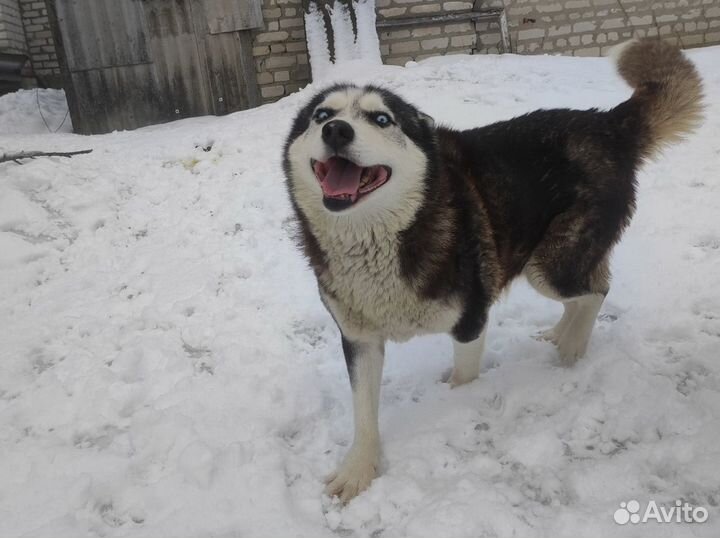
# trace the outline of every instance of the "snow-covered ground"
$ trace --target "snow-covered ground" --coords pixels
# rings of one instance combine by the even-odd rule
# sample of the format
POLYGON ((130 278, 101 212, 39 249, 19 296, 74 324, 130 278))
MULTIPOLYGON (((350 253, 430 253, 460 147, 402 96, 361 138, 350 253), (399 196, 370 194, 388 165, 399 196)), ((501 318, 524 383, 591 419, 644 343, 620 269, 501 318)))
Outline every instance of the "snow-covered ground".
POLYGON ((26 134, 56 132, 71 133, 73 129, 64 92, 56 89, 30 89, 0 96, 0 136, 12 134, 26 134))
MULTIPOLYGON (((68 134, 0 135, 0 152, 25 149, 62 150, 93 148, 92 155, 0 164, 0 537, 157 536, 189 537, 350 536, 394 537, 565 536, 718 536, 720 532, 720 91, 720 47, 690 51, 705 77, 709 99, 706 124, 689 142, 673 148, 641 173, 638 212, 613 260, 614 281, 585 359, 569 370, 558 366, 555 348, 530 336, 556 322, 561 309, 519 282, 494 309, 482 379, 454 390, 438 381, 451 362, 449 339, 437 335, 390 347, 382 393, 383 475, 345 508, 322 495, 322 479, 343 456, 352 437, 350 393, 336 328, 317 297, 314 278, 290 239, 293 226, 279 163, 282 141, 295 111, 311 94, 312 88, 274 104, 226 117, 193 119, 134 131, 89 137, 68 134), (710 511, 706 524, 615 524, 612 513, 629 499, 671 505, 679 498, 710 511)), ((481 125, 540 107, 609 107, 630 95, 606 59, 507 56, 442 57, 404 68, 380 67, 351 78, 379 83, 398 91, 442 122, 459 127, 481 125)), ((14 96, 0 97, 0 133, 21 132, 21 123, 38 121, 13 109, 14 96)))

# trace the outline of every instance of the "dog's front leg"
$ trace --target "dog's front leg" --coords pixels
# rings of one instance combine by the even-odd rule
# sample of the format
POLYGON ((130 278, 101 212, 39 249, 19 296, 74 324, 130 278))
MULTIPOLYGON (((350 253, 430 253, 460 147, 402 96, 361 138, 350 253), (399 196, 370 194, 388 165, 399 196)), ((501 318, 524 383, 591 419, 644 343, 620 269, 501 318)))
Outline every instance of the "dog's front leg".
POLYGON ((459 339, 459 335, 455 334, 455 338, 453 343, 454 353, 454 365, 448 381, 453 388, 470 382, 476 379, 479 375, 481 363, 485 345, 485 339, 487 326, 485 322, 477 338, 470 340, 466 338, 459 339))
POLYGON ((343 337, 342 344, 352 388, 354 415, 354 440, 351 448, 341 466, 327 478, 326 494, 339 496, 342 502, 348 501, 367 488, 378 472, 380 453, 380 442, 378 422, 379 395, 384 359, 384 342, 380 340, 371 343, 351 341, 343 337))

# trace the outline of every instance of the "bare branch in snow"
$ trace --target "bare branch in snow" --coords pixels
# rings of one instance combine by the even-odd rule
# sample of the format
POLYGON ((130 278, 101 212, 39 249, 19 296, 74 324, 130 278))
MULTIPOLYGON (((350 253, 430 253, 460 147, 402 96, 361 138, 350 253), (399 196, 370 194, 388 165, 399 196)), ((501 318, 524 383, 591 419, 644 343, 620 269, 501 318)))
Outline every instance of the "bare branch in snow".
POLYGON ((92 153, 93 149, 86 149, 88 150, 83 150, 67 152, 53 152, 31 151, 24 151, 17 153, 5 153, 0 156, 0 164, 6 162, 13 161, 19 164, 23 164, 20 160, 27 159, 34 159, 38 157, 64 157, 69 158, 75 155, 92 153))

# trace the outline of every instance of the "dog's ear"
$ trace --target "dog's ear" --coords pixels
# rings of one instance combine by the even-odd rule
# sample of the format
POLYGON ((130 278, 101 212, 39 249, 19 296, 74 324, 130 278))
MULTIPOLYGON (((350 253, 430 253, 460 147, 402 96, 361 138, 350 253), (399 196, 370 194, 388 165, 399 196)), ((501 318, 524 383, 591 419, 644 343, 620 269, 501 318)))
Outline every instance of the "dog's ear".
POLYGON ((429 129, 434 130, 435 128, 435 120, 430 116, 420 111, 418 111, 418 116, 421 122, 425 123, 429 129))

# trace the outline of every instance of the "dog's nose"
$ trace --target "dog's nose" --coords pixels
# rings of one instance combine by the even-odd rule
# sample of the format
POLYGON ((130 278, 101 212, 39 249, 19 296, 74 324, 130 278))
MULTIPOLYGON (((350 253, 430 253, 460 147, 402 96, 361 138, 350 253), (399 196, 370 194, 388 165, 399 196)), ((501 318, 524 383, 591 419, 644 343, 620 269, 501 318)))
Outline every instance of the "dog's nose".
POLYGON ((348 145, 354 138, 354 131, 350 124, 341 120, 334 120, 325 124, 322 129, 322 137, 324 142, 336 151, 341 149, 348 145))

